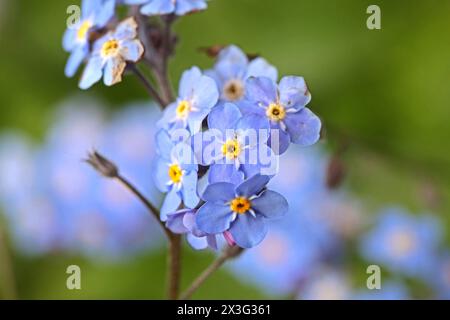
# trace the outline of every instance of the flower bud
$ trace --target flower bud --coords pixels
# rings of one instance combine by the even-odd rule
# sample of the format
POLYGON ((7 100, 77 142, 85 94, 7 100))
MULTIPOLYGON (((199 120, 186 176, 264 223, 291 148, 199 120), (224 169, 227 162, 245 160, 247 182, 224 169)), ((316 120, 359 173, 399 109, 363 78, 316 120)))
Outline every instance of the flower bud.
POLYGON ((103 176, 109 178, 114 178, 118 177, 119 172, 117 166, 109 160, 107 159, 96 151, 92 151, 94 152, 88 154, 88 158, 85 161, 89 164, 99 173, 103 176))

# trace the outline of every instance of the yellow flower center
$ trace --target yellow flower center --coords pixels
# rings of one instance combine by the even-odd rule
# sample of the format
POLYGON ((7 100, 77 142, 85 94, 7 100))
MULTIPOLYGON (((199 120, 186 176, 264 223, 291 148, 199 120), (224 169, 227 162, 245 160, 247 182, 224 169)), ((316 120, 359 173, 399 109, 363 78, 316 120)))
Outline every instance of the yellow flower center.
POLYGON ((273 103, 271 104, 270 104, 266 111, 266 114, 269 119, 273 121, 280 121, 284 119, 286 115, 286 113, 285 108, 281 105, 277 103, 273 103))
POLYGON ((178 119, 186 119, 188 116, 191 110, 191 106, 189 102, 184 100, 178 104, 176 111, 176 115, 178 119))
POLYGON ((222 146, 222 151, 223 155, 227 157, 229 159, 234 159, 238 157, 241 152, 241 147, 239 143, 236 139, 228 139, 222 146))
POLYGON ((250 210, 251 208, 251 201, 244 197, 237 197, 231 201, 230 207, 232 211, 237 213, 239 214, 243 214, 250 210))
POLYGON ((107 57, 114 56, 118 53, 119 49, 119 43, 117 40, 113 39, 106 41, 103 45, 101 50, 101 54, 103 57, 107 57))
POLYGON ((227 100, 231 101, 235 101, 241 99, 244 94, 244 86, 241 80, 236 79, 232 79, 225 84, 224 89, 224 95, 227 100))
POLYGON ((80 26, 77 32, 77 39, 80 41, 84 41, 86 38, 87 33, 92 26, 92 24, 89 20, 85 20, 80 26))
POLYGON ((177 164, 173 164, 169 167, 168 174, 172 182, 176 184, 181 182, 181 181, 183 174, 183 173, 179 165, 177 164))

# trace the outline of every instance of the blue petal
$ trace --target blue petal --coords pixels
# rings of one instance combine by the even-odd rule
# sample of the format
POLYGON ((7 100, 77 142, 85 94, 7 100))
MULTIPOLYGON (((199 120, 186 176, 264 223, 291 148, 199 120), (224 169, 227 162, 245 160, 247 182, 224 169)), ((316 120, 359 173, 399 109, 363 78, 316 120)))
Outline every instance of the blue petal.
POLYGON ((234 198, 235 198, 235 187, 232 183, 222 182, 210 184, 202 195, 202 199, 207 202, 217 203, 222 204, 228 202, 234 198))
POLYGON ((82 0, 81 5, 81 13, 83 18, 88 18, 93 15, 101 9, 102 4, 103 0, 82 0))
POLYGON ((63 49, 68 52, 72 51, 77 44, 76 42, 76 38, 77 30, 75 26, 74 26, 67 28, 64 34, 63 39, 63 49))
POLYGON ((289 147, 291 140, 289 133, 283 130, 277 125, 272 127, 270 138, 269 136, 268 144, 274 152, 276 155, 280 155, 286 152, 289 147), (277 132, 277 134, 274 133, 277 132), (278 131, 273 131, 276 130, 278 131))
POLYGON ((157 127, 167 129, 169 129, 170 123, 171 123, 176 120, 176 116, 177 102, 169 104, 164 111, 162 118, 157 122, 157 127))
POLYGON ((167 192, 169 188, 168 183, 170 180, 168 173, 169 166, 167 160, 166 160, 162 158, 158 158, 154 163, 152 171, 153 171, 153 179, 156 187, 162 192, 167 192))
POLYGON ((183 177, 182 187, 183 201, 185 205, 189 208, 195 208, 199 202, 200 200, 197 194, 197 172, 195 171, 191 171, 193 172, 188 173, 184 176, 183 177))
POLYGON ((259 193, 266 186, 269 181, 270 180, 268 176, 260 175, 258 174, 248 179, 241 184, 236 188, 236 193, 242 196, 249 197, 250 197, 259 193))
POLYGON ((104 84, 107 86, 111 86, 118 83, 122 81, 122 76, 126 66, 126 62, 122 59, 118 57, 116 57, 107 60, 106 65, 104 71, 104 84))
POLYGON ((191 210, 185 214, 183 218, 183 224, 189 231, 191 233, 197 237, 202 237, 206 235, 206 234, 198 229, 196 222, 196 212, 195 210, 191 210))
POLYGON ((137 31, 138 25, 134 17, 130 17, 120 23, 119 24, 116 28, 114 32, 113 38, 120 40, 131 40, 136 38, 137 36, 137 31))
POLYGON ((94 84, 100 80, 103 74, 103 65, 102 58, 98 56, 94 56, 89 59, 89 60, 83 72, 79 85, 80 88, 84 90, 89 88, 94 84))
POLYGON ((65 69, 65 75, 68 77, 73 77, 82 63, 84 59, 88 56, 89 52, 88 51, 88 46, 79 46, 72 52, 67 62, 65 69))
POLYGON ((176 11, 175 11, 177 15, 184 15, 187 13, 194 11, 203 10, 207 8, 207 4, 206 4, 205 0, 177 0, 176 5, 176 11))
MULTIPOLYGON (((239 80, 244 81, 247 70, 247 64, 242 64, 233 62, 226 60, 220 61, 215 65, 214 69, 216 73, 220 78, 223 85, 231 80, 239 80)), ((222 90, 224 88, 219 88, 222 90)))
POLYGON ((123 42, 122 43, 121 55, 125 60, 134 62, 138 62, 142 56, 144 52, 144 48, 142 44, 139 40, 128 40, 123 42))
POLYGON ((163 15, 168 14, 174 12, 175 8, 175 4, 174 1, 160 0, 149 0, 151 1, 149 4, 145 5, 141 8, 141 13, 145 15, 163 15))
POLYGON ((288 114, 284 121, 286 125, 292 142, 304 146, 309 146, 314 144, 318 141, 320 137, 321 125, 321 121, 312 111, 307 108, 303 108, 303 109, 295 113, 288 114))
POLYGON ((172 188, 169 193, 168 192, 164 200, 162 207, 160 211, 161 215, 161 220, 166 222, 168 214, 173 213, 177 210, 181 203, 181 199, 175 188, 172 188))
POLYGON ((196 250, 202 250, 207 248, 208 246, 208 244, 206 236, 200 237, 196 237, 196 236, 192 234, 188 234, 186 239, 192 248, 196 250))
POLYGON ((252 114, 256 114, 261 116, 266 117, 266 107, 268 106, 258 106, 255 102, 243 99, 236 102, 240 110, 243 115, 252 114))
POLYGON ((179 87, 179 95, 180 99, 185 99, 190 100, 190 99, 193 95, 194 87, 195 85, 202 75, 201 70, 197 67, 195 66, 190 69, 183 72, 180 82, 179 87))
MULTIPOLYGON (((263 116, 254 114, 247 114, 242 117, 239 121, 236 126, 236 129, 248 130, 249 129, 256 130, 258 135, 260 129, 261 130, 268 130, 269 128, 269 122, 267 118, 263 116)), ((266 134, 266 137, 268 137, 268 134, 266 134)))
POLYGON ((204 166, 210 165, 218 158, 222 155, 221 147, 223 143, 224 138, 221 132, 213 129, 214 130, 209 130, 195 134, 192 138, 191 141, 192 148, 195 154, 197 162, 204 166))
POLYGON ((200 132, 202 125, 204 119, 206 118, 210 111, 210 110, 209 106, 205 108, 198 108, 201 110, 191 112, 189 115, 188 120, 188 126, 191 133, 193 135, 199 132, 200 132))
POLYGON ((243 182, 244 178, 244 173, 240 171, 236 170, 236 166, 233 164, 215 164, 210 167, 208 174, 208 180, 210 184, 214 184, 220 182, 226 182, 231 183, 235 185, 238 185, 243 182))
POLYGON ((168 214, 167 216, 166 227, 176 234, 181 234, 188 233, 189 229, 184 225, 184 219, 185 215, 191 210, 181 210, 172 214, 168 214))
POLYGON ((140 5, 146 3, 147 3, 151 0, 124 0, 124 3, 130 5, 140 5))
POLYGON ((262 195, 257 198, 252 200, 251 205, 252 209, 253 209, 258 213, 269 219, 274 219, 283 217, 287 212, 289 208, 287 200, 280 194, 271 190, 267 190, 262 193, 262 195))
POLYGON ((267 233, 267 227, 264 222, 262 217, 257 215, 255 218, 253 215, 247 213, 247 214, 238 215, 237 219, 233 223, 229 231, 233 237, 234 241, 242 248, 251 248, 259 244, 263 240, 267 233))
POLYGON ((227 103, 214 107, 211 111, 208 117, 208 129, 216 129, 220 130, 224 134, 227 129, 233 129, 236 127, 236 123, 238 122, 242 115, 238 107, 231 103, 227 103))
POLYGON ((265 77, 269 78, 273 81, 276 82, 278 78, 278 72, 276 68, 268 63, 265 59, 261 58, 257 58, 250 62, 248 66, 247 73, 247 78, 250 77, 265 77))
POLYGON ((218 56, 218 61, 220 62, 224 61, 237 65, 242 65, 246 66, 248 63, 248 59, 245 53, 238 47, 234 45, 231 45, 221 50, 218 56))
POLYGON ((94 22, 96 26, 101 28, 107 25, 107 24, 113 17, 115 13, 115 4, 116 0, 103 0, 102 6, 95 13, 95 20, 94 22))
POLYGON ((192 107, 197 109, 210 111, 216 104, 218 100, 219 96, 219 92, 215 81, 211 78, 207 76, 202 76, 198 78, 196 83, 194 83, 193 90, 191 97, 192 107))
POLYGON ((288 76, 281 79, 279 86, 280 101, 282 105, 288 109, 293 108, 299 110, 311 101, 311 96, 308 90, 305 80, 301 77, 292 76, 288 76))
POLYGON ((179 143, 172 149, 171 154, 171 159, 179 164, 181 168, 182 169, 188 172, 197 172, 198 170, 198 166, 196 163, 196 159, 192 149, 190 145, 186 143, 182 142, 183 143, 179 143))
POLYGON ((257 104, 261 104, 266 107, 272 103, 277 101, 277 88, 276 83, 269 78, 265 77, 252 77, 247 80, 246 85, 246 93, 245 95, 246 99, 257 104))
POLYGON ((206 236, 207 242, 209 247, 214 250, 218 250, 217 238, 216 235, 208 235, 206 236))
POLYGON ((199 229, 207 233, 212 234, 220 233, 225 231, 229 229, 233 214, 230 209, 229 205, 223 204, 215 204, 211 202, 207 202, 198 210, 196 218, 197 225, 199 229))
POLYGON ((171 152, 174 147, 174 145, 171 139, 169 134, 166 130, 162 129, 157 132, 155 140, 156 140, 157 153, 163 158, 169 161, 171 160, 171 152))
POLYGON ((273 151, 270 147, 264 144, 259 144, 256 148, 250 149, 245 150, 244 157, 243 159, 239 158, 242 164, 242 169, 245 173, 245 177, 251 177, 257 174, 269 176, 275 176, 279 171, 279 158, 273 151))

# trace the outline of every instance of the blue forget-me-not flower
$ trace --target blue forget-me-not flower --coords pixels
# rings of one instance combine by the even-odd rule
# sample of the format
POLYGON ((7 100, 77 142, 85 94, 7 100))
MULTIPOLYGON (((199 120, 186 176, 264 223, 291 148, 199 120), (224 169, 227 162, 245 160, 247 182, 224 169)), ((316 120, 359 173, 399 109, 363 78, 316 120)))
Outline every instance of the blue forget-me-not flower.
POLYGON ((289 76, 282 78, 278 86, 272 79, 265 77, 252 77, 247 80, 246 87, 245 101, 241 105, 241 109, 243 113, 253 113, 265 116, 272 129, 276 129, 279 137, 277 146, 271 145, 275 152, 281 154, 286 151, 290 143, 298 144, 304 146, 308 146, 317 142, 320 138, 321 122, 319 118, 309 109, 304 106, 312 99, 303 77, 289 76))
POLYGON ((210 234, 215 234, 229 231, 237 245, 243 248, 250 248, 259 244, 265 238, 267 231, 267 227, 266 220, 274 219, 282 217, 288 210, 288 204, 285 198, 276 192, 264 189, 269 181, 269 177, 257 174, 238 185, 232 183, 222 182, 209 185, 202 195, 202 199, 206 202, 198 211, 196 218, 197 225, 200 230, 210 234))
POLYGON ((63 38, 63 47, 65 51, 70 52, 70 56, 65 67, 65 74, 68 78, 74 76, 82 62, 89 56, 90 50, 90 36, 92 31, 102 28, 109 22, 114 15, 115 4, 116 0, 83 0, 81 7, 81 18, 73 25, 68 27, 63 38))
POLYGON ((121 22, 114 31, 108 33, 96 41, 93 46, 93 51, 85 68, 78 86, 82 89, 87 89, 97 82, 103 77, 105 85, 111 86, 121 81, 127 62, 137 63, 144 53, 144 48, 140 40, 137 39, 137 24, 134 18, 131 17, 121 22))

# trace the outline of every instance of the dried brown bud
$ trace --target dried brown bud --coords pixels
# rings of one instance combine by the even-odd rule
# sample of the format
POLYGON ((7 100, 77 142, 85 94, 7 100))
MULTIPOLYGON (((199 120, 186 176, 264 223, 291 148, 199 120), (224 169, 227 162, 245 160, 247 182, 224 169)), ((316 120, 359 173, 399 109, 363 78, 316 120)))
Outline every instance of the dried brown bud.
POLYGON ((96 151, 94 151, 90 153, 89 152, 88 157, 85 161, 89 164, 99 173, 103 176, 109 178, 114 178, 118 177, 119 173, 117 166, 109 160, 107 159, 96 151))
POLYGON ((207 56, 211 58, 216 58, 220 52, 221 50, 225 48, 225 46, 221 45, 213 45, 215 46, 205 47, 201 47, 198 49, 201 53, 202 52, 206 53, 207 56))
POLYGON ((334 189, 340 186, 343 181, 345 177, 345 168, 339 156, 334 156, 330 161, 328 165, 326 176, 326 183, 328 188, 330 189, 334 189))

